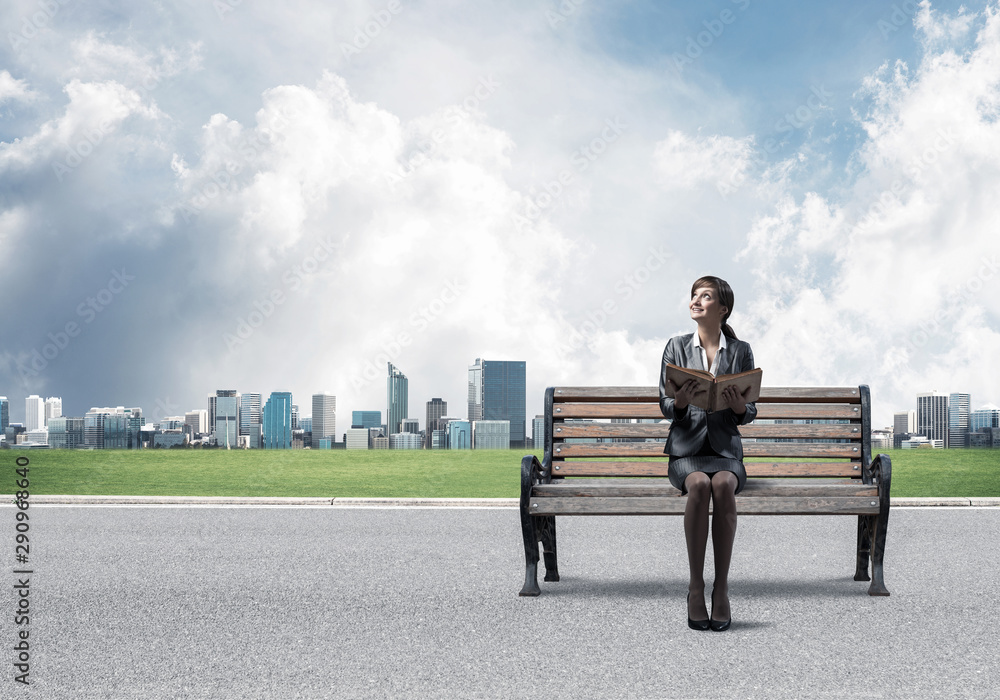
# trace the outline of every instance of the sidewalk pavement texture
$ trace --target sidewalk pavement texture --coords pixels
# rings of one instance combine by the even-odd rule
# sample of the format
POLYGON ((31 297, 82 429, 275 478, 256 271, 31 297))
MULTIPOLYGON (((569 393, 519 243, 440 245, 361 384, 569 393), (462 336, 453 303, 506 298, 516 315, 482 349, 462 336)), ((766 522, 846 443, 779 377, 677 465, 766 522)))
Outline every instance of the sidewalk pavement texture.
MULTIPOLYGON (((329 505, 340 506, 421 506, 444 507, 519 507, 519 498, 384 498, 314 497, 166 496, 97 495, 31 495, 31 502, 36 504, 101 505, 121 504, 126 505, 241 505, 314 506, 329 505)), ((900 498, 892 497, 891 507, 1000 507, 1000 498, 976 497, 940 497, 900 498)))
MULTIPOLYGON (((853 581, 857 518, 838 516, 747 516, 740 518, 731 574, 732 628, 724 633, 691 631, 686 624, 687 561, 681 517, 558 517, 559 582, 541 582, 541 597, 520 598, 524 561, 519 519, 512 508, 294 508, 45 506, 31 499, 31 688, 14 687, 11 668, 0 678, 0 696, 35 698, 853 698, 1000 698, 1000 669, 995 661, 1000 610, 1000 508, 903 508, 890 515, 885 565, 890 598, 869 598, 866 583, 853 581)), ((0 647, 14 648, 14 618, 3 615, 0 647)), ((4 503, 0 518, 13 525, 15 508, 4 503)), ((705 572, 712 585, 711 545, 705 572)))

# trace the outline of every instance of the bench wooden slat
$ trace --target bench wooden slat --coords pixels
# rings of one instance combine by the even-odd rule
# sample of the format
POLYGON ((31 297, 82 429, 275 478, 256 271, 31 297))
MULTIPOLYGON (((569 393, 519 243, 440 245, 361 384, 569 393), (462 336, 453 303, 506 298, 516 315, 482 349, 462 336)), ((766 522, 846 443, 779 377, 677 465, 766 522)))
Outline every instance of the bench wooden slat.
MULTIPOLYGON (((820 439, 861 439, 860 426, 849 424, 751 424, 738 427, 743 437, 756 438, 797 438, 820 439)), ((670 425, 665 423, 630 424, 612 423, 565 423, 554 427, 553 436, 557 440, 563 438, 620 438, 624 437, 641 438, 659 438, 665 440, 669 433, 670 425)))
MULTIPOLYGON (((536 485, 532 494, 541 498, 556 497, 680 497, 681 493, 665 479, 576 479, 558 480, 552 483, 536 485)), ((846 480, 815 482, 790 482, 786 480, 764 479, 749 479, 743 491, 738 495, 742 498, 783 497, 842 497, 877 498, 877 486, 846 480)))
MULTIPOLYGON (((755 457, 759 456, 772 457, 855 458, 861 455, 860 445, 848 443, 763 443, 747 442, 743 444, 744 457, 755 457)), ((553 451, 553 458, 588 457, 639 457, 643 456, 654 457, 663 456, 664 444, 659 442, 648 442, 634 443, 623 442, 619 443, 602 443, 554 444, 553 451)))
MULTIPOLYGON (((581 476, 589 477, 608 476, 641 477, 666 476, 668 468, 667 458, 657 461, 591 461, 581 460, 553 461, 553 475, 566 477, 581 476)), ((856 462, 744 462, 745 467, 749 478, 760 477, 836 477, 861 479, 860 464, 856 462)))
MULTIPOLYGON (((605 402, 599 403, 571 402, 553 405, 553 418, 557 421, 567 418, 649 418, 664 419, 658 403, 623 403, 605 402)), ((758 411, 757 418, 766 419, 822 419, 861 420, 859 407, 844 403, 840 404, 820 403, 766 403, 758 402, 756 406, 758 411)))
MULTIPOLYGON (((635 402, 659 401, 659 387, 629 387, 554 387, 553 397, 555 402, 599 400, 628 403, 635 402)), ((839 402, 860 403, 859 387, 761 387, 761 401, 812 402, 839 402)))
MULTIPOLYGON (((559 515, 676 515, 683 514, 688 499, 679 497, 532 497, 529 502, 529 512, 534 516, 559 515)), ((877 514, 879 510, 877 497, 811 497, 793 498, 771 497, 744 497, 741 493, 736 499, 737 512, 741 515, 828 514, 877 514)))

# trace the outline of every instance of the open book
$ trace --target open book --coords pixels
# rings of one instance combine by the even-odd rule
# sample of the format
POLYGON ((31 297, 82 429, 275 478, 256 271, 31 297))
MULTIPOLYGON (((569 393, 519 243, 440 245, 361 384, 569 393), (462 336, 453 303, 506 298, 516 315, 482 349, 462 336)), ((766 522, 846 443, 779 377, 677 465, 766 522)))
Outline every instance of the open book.
MULTIPOLYGON (((749 403, 759 399, 761 384, 762 370, 758 368, 737 374, 723 375, 717 378, 708 371, 684 368, 667 363, 666 376, 676 386, 680 386, 689 380, 694 379, 698 385, 689 403, 710 412, 726 407, 721 392, 728 386, 735 386, 741 394, 749 388, 750 392, 745 399, 749 403)), ((674 398, 669 382, 666 386, 666 396, 674 398)))

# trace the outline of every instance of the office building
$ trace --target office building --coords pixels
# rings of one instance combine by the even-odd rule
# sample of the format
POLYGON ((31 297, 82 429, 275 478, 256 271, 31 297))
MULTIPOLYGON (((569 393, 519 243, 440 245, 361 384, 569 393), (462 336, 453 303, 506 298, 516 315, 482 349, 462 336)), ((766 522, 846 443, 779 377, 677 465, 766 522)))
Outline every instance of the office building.
POLYGON ((468 369, 469 421, 488 420, 507 420, 510 425, 510 447, 524 447, 526 433, 526 363, 522 361, 500 361, 477 358, 474 364, 468 369))
POLYGON ((49 435, 48 440, 50 447, 70 449, 84 447, 84 417, 60 417, 51 418, 48 425, 49 435))
POLYGON ((185 424, 190 426, 192 434, 196 435, 201 434, 206 434, 209 432, 208 423, 208 411, 205 409, 196 409, 196 410, 185 413, 185 424))
POLYGON ((9 407, 9 399, 5 396, 0 396, 0 433, 3 433, 10 424, 9 407))
POLYGON ((240 424, 239 435, 246 438, 247 447, 253 449, 261 447, 262 423, 262 395, 258 393, 248 392, 240 395, 240 411, 239 416, 240 424))
POLYGON ((911 409, 907 411, 899 412, 894 413, 893 422, 893 435, 908 434, 917 434, 917 427, 916 410, 911 409))
POLYGON ((145 423, 141 408, 135 407, 131 408, 119 407, 93 407, 83 416, 84 446, 89 448, 104 449, 138 449, 142 448, 141 431, 145 423))
POLYGON ((510 423, 506 420, 488 420, 487 419, 472 422, 473 444, 475 449, 510 449, 510 423))
POLYGON ((62 399, 58 397, 48 397, 44 403, 44 423, 47 427, 51 418, 62 416, 62 399))
POLYGON ((987 404, 982 407, 973 411, 970 415, 970 432, 976 432, 984 428, 995 428, 1000 427, 1000 408, 992 404, 987 404))
POLYGON ((420 432, 419 425, 419 420, 415 418, 405 418, 401 421, 400 428, 400 433, 406 433, 417 434, 420 432))
POLYGON ((533 449, 541 451, 545 449, 545 437, 544 433, 545 429, 545 422, 544 415, 536 415, 532 421, 532 433, 533 449))
POLYGON ((350 450, 359 449, 368 449, 369 445, 369 429, 353 427, 346 431, 345 439, 346 445, 346 449, 350 450))
POLYGON ((428 448, 432 447, 432 435, 435 430, 444 430, 444 424, 439 420, 447 414, 447 402, 439 398, 433 398, 426 403, 426 415, 425 424, 426 438, 425 443, 428 448))
POLYGON ((239 439, 240 417, 239 412, 241 397, 236 390, 219 390, 216 394, 214 405, 215 417, 213 428, 216 445, 231 449, 239 447, 239 439))
POLYGON ((336 396, 328 393, 319 393, 312 396, 312 422, 311 433, 314 446, 318 446, 320 440, 329 439, 331 443, 336 441, 336 396))
POLYGON ((969 393, 950 393, 948 400, 948 434, 947 443, 949 448, 969 447, 969 442, 970 413, 971 397, 969 393))
POLYGON ((444 429, 437 429, 430 432, 430 445, 429 449, 445 449, 447 446, 447 431, 444 429))
POLYGON ((447 441, 449 449, 472 449, 472 432, 471 423, 466 420, 452 420, 447 423, 447 441))
POLYGON ((873 453, 882 450, 894 448, 894 435, 892 431, 888 429, 875 429, 871 431, 870 446, 873 453))
POLYGON ((970 447, 975 448, 1000 448, 1000 427, 982 427, 975 431, 970 433, 970 447))
POLYGON ((917 433, 924 436, 931 441, 940 440, 947 448, 948 430, 948 396, 940 395, 935 392, 917 394, 917 433))
POLYGON ((415 433, 404 432, 389 435, 389 449, 422 449, 422 441, 419 435, 415 433))
POLYGON ((263 437, 265 449, 291 449, 293 437, 292 418, 292 396, 290 392, 272 392, 263 409, 263 437))
POLYGON ((372 439, 372 449, 389 449, 389 438, 384 436, 380 436, 372 439))
POLYGON ((23 444, 26 446, 48 446, 48 431, 46 427, 42 427, 37 429, 25 431, 23 444))
POLYGON ((45 426, 44 417, 44 401, 39 395, 31 395, 25 399, 26 418, 25 423, 25 429, 29 432, 45 426))
POLYGON ((389 434, 401 432, 401 423, 403 419, 408 417, 408 378, 390 362, 388 366, 387 387, 387 418, 386 429, 389 434))
POLYGON ((482 401, 483 386, 482 381, 482 360, 478 357, 474 364, 468 367, 468 401, 467 420, 473 421, 482 419, 483 406, 482 401))
POLYGON ((381 418, 381 411, 369 410, 352 411, 352 427, 371 428, 380 428, 382 423, 381 418))
POLYGON ((921 449, 926 448, 931 449, 943 449, 945 446, 943 439, 929 439, 922 435, 918 435, 906 440, 902 441, 901 445, 901 449, 921 449))

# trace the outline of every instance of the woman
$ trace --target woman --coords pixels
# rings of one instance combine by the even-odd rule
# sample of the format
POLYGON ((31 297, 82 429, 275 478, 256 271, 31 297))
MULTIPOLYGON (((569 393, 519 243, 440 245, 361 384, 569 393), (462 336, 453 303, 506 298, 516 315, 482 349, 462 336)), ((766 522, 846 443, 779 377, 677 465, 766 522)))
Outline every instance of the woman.
POLYGON ((750 344, 739 340, 727 322, 734 305, 733 291, 725 280, 710 276, 698 279, 692 286, 690 313, 698 328, 694 334, 671 337, 664 350, 659 386, 661 412, 672 423, 664 452, 670 455, 667 478, 687 497, 684 522, 690 570, 688 597, 688 623, 691 629, 724 631, 732 624, 728 590, 728 575, 737 523, 735 496, 744 487, 746 480, 741 439, 738 426, 750 423, 757 413, 754 403, 746 403, 744 394, 729 386, 722 394, 726 405, 711 413, 689 403, 697 387, 693 379, 678 387, 666 378, 666 364, 711 371, 716 376, 755 369, 750 344), (708 535, 710 501, 713 506, 712 530, 715 571, 711 616, 708 613, 705 593, 704 564, 708 535), (668 387, 674 398, 667 396, 668 387))

